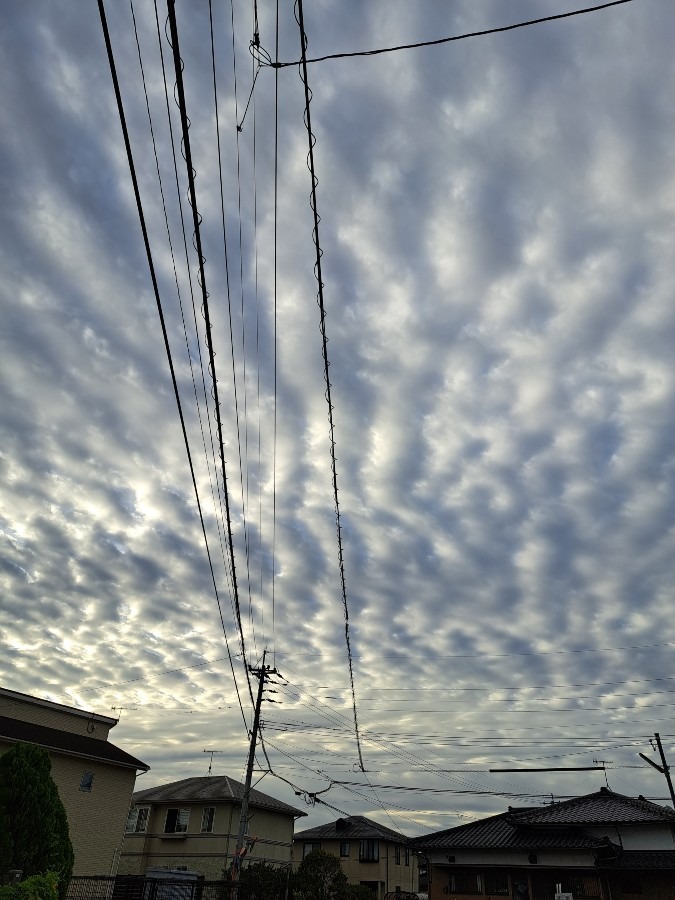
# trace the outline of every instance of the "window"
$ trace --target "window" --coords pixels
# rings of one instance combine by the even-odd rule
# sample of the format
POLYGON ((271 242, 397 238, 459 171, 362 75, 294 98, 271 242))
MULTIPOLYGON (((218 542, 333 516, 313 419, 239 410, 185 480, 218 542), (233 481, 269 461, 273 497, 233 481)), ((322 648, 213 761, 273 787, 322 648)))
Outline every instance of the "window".
POLYGON ((449 880, 449 891, 461 894, 482 894, 481 878, 479 873, 469 870, 460 870, 450 873, 449 880))
POLYGON ((303 859, 307 857, 312 851, 320 849, 320 842, 305 842, 303 845, 303 859))
POLYGON ((212 833, 214 825, 215 811, 215 807, 205 807, 203 811, 201 825, 201 833, 212 833))
POLYGON ((125 832, 128 833, 146 833, 150 807, 133 807, 129 812, 125 832))
POLYGON ((350 854, 350 842, 340 842, 340 857, 347 858, 350 854))
POLYGON ((396 845, 394 849, 394 861, 396 865, 400 865, 401 859, 401 849, 399 845, 396 845))
POLYGON ((489 895, 502 895, 509 896, 508 878, 506 872, 487 870, 483 874, 485 892, 489 895))
POLYGON ((405 865, 408 866, 410 865, 410 848, 406 846, 405 851, 405 865))
POLYGON ((360 840, 360 853, 359 858, 360 862, 377 862, 379 859, 379 841, 375 839, 360 840))
POLYGON ((189 808, 171 808, 167 810, 164 830, 164 834, 183 833, 187 832, 190 811, 189 808))
POLYGON ((79 790, 85 792, 91 792, 93 787, 94 773, 90 772, 84 772, 82 775, 79 790))

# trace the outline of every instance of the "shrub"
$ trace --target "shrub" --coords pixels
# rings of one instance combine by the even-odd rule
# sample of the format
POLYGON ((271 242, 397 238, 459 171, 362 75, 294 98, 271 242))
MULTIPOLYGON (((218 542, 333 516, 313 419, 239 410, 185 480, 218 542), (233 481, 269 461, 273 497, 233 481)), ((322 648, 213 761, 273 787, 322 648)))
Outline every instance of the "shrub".
POLYGON ((43 875, 34 875, 17 884, 0 887, 0 900, 57 900, 59 879, 55 872, 50 872, 43 875))

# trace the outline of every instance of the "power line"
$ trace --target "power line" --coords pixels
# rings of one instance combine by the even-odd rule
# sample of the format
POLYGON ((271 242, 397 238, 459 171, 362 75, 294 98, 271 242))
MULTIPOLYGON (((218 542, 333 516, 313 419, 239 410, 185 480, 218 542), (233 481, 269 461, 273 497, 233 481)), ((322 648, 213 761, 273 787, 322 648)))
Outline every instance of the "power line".
POLYGON ((322 254, 319 237, 319 218, 317 204, 316 187, 318 180, 315 173, 313 148, 316 140, 312 130, 310 106, 311 102, 311 93, 308 82, 306 56, 307 38, 304 27, 302 0, 296 0, 295 9, 300 35, 302 59, 301 74, 305 98, 305 111, 304 115, 309 147, 307 159, 311 182, 310 204, 314 222, 313 234, 316 256, 314 271, 318 286, 317 299, 320 312, 320 326, 324 367, 325 394, 328 410, 330 450, 338 550, 338 561, 345 625, 345 635, 352 700, 355 736, 360 768, 364 769, 358 722, 349 626, 349 613, 347 599, 341 520, 338 494, 335 437, 327 347, 328 341, 325 322, 326 314, 323 293, 321 262, 322 254))
POLYGON ((251 685, 246 660, 245 641, 241 619, 236 572, 224 453, 224 444, 215 363, 209 308, 201 240, 200 221, 197 205, 184 90, 182 74, 182 61, 180 56, 175 8, 175 0, 168 0, 168 7, 174 64, 184 150, 186 162, 190 200, 193 216, 194 232, 199 271, 199 282, 202 292, 203 305, 215 410, 217 425, 219 449, 223 482, 223 493, 225 498, 228 536, 234 593, 234 601, 242 651, 243 663, 252 703, 253 701, 251 685))
MULTIPOLYGON (((614 652, 630 650, 650 649, 675 646, 675 642, 662 642, 645 645, 630 645, 615 647, 566 649, 546 651, 528 651, 509 653, 440 654, 435 654, 428 652, 421 654, 390 654, 380 655, 378 659, 395 659, 402 661, 421 658, 430 660, 441 659, 481 659, 547 656, 604 652, 614 652)), ((293 657, 319 657, 333 655, 320 652, 294 652, 293 657)), ((355 655, 353 659, 370 659, 370 657, 355 655)), ((286 654, 279 650, 280 655, 291 655, 290 651, 286 654)))
POLYGON ((405 50, 422 48, 510 31, 543 23, 570 18, 584 14, 598 11, 631 2, 633 0, 614 0, 602 4, 574 11, 552 15, 509 25, 431 40, 364 51, 347 52, 330 54, 319 57, 286 62, 260 63, 266 65, 277 69, 325 61, 335 59, 375 56, 405 50))
POLYGON ((196 500, 218 609, 240 707, 245 726, 246 720, 234 672, 232 657, 230 653, 228 640, 207 537, 206 530, 186 428, 161 301, 139 188, 116 69, 103 0, 97 0, 104 38, 125 146, 149 268, 157 307, 179 415, 196 500))

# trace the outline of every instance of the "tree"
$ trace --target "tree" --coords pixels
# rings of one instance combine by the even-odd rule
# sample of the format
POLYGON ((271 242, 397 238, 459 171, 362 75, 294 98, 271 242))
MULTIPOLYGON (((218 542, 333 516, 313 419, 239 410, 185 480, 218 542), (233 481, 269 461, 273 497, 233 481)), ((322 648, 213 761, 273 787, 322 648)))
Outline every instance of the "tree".
POLYGON ((0 802, 3 808, 0 818, 4 818, 9 830, 9 839, 6 843, 10 854, 10 868, 21 869, 25 878, 50 872, 56 873, 59 880, 59 896, 63 900, 73 868, 74 854, 70 839, 66 812, 51 774, 51 762, 46 751, 35 745, 18 743, 0 758, 0 802))
POLYGON ((347 877, 343 870, 339 859, 323 850, 317 849, 308 854, 302 861, 293 879, 293 894, 294 900, 346 900, 347 894, 347 877))
POLYGON ((284 900, 286 893, 288 878, 288 869, 263 863, 257 862, 241 869, 239 880, 242 887, 241 900, 284 900))

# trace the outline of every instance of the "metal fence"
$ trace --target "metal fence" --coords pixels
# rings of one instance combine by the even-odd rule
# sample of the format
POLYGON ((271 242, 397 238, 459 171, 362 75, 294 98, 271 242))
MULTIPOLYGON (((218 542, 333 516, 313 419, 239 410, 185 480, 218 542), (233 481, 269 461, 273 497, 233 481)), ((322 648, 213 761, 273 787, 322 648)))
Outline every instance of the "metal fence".
POLYGON ((236 885, 230 881, 207 881, 200 877, 194 879, 151 878, 143 876, 72 876, 65 900, 236 900, 266 900, 256 895, 243 884, 236 885))

